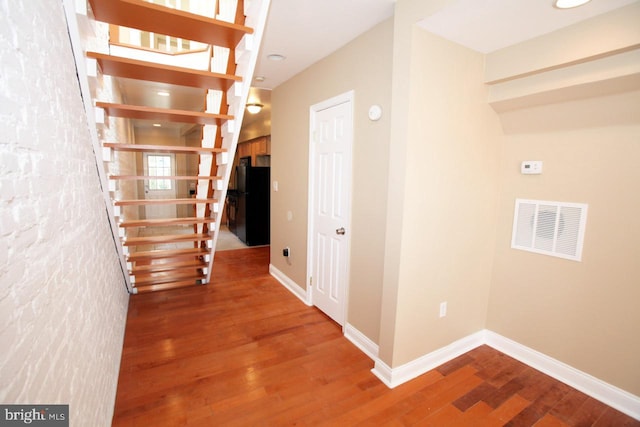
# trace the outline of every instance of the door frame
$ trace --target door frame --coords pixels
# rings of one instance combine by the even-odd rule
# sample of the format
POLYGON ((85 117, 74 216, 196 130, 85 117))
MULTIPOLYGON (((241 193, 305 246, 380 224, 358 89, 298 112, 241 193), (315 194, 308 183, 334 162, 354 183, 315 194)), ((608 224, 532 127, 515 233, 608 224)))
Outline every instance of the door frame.
POLYGON ((353 181, 353 165, 354 127, 354 99, 355 91, 351 90, 311 106, 309 120, 309 142, 308 187, 307 262, 306 284, 307 286, 307 300, 310 305, 315 305, 313 299, 313 290, 312 279, 315 242, 314 241, 314 197, 315 155, 314 144, 316 143, 314 130, 317 123, 316 114, 321 111, 345 103, 349 103, 351 111, 351 133, 350 137, 351 163, 351 172, 348 178, 349 186, 349 195, 346 206, 347 210, 347 220, 348 232, 346 235, 346 277, 344 293, 344 306, 342 331, 346 330, 349 298, 351 246, 353 181))

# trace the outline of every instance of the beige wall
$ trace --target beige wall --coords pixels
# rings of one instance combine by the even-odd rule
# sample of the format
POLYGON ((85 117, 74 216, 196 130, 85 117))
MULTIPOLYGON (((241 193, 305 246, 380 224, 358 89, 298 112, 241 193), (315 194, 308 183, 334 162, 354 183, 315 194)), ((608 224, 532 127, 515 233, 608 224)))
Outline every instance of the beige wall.
POLYGON ((351 261, 349 303, 347 321, 374 341, 378 340, 379 317, 381 298, 387 182, 387 164, 389 137, 392 24, 391 19, 377 26, 339 50, 275 89, 272 94, 272 180, 279 181, 279 191, 271 194, 271 263, 302 287, 306 283, 308 155, 309 110, 310 106, 350 90, 355 90, 353 166, 353 194, 351 242, 351 261), (373 104, 380 104, 383 109, 383 118, 377 122, 368 121, 367 110, 373 104), (282 257, 281 252, 286 245, 293 251, 289 263, 282 257), (287 211, 292 212, 293 220, 287 221, 287 211))
MULTIPOLYGON (((387 234, 363 237, 354 232, 349 321, 379 345, 379 359, 395 368, 479 330, 488 328, 639 396, 640 374, 636 366, 640 356, 639 272, 636 266, 640 203, 638 193, 640 150, 640 91, 637 56, 638 30, 625 27, 638 20, 639 4, 487 56, 470 51, 417 28, 414 23, 446 6, 451 0, 397 0, 393 28, 384 23, 393 34, 390 116, 384 116, 390 131, 388 159, 373 158, 356 135, 355 170, 367 156, 387 172, 387 185, 379 185, 381 200, 387 199, 386 215, 367 217, 372 200, 354 205, 353 224, 383 224, 387 234), (590 208, 582 263, 514 250, 509 247, 515 197, 588 203, 590 208), (525 177, 518 172, 521 160, 544 160, 544 174, 525 177), (448 302, 448 316, 439 319, 438 308, 441 301, 448 302), (619 38, 596 44, 603 33, 619 38), (549 55, 529 58, 530 48, 549 55), (381 250, 384 269, 371 269, 380 259, 381 250), (370 325, 378 317, 379 329, 370 325)), ((372 32, 274 90, 273 135, 273 178, 280 182, 280 192, 272 194, 272 263, 302 286, 306 275, 306 242, 308 106, 355 87, 357 116, 369 104, 359 105, 359 87, 342 68, 352 54, 359 64, 371 51, 361 44, 377 33, 372 32), (293 247, 291 266, 279 255, 283 246, 293 247), (287 210, 294 214, 291 223, 286 220, 287 210)), ((354 64, 347 68, 363 79, 371 78, 354 64)), ((356 125, 356 134, 373 128, 366 121, 356 125)))
POLYGON ((497 115, 486 103, 487 90, 483 84, 484 59, 482 55, 416 28, 413 34, 407 143, 404 176, 404 203, 394 207, 402 211, 402 222, 396 296, 395 329, 392 342, 384 340, 380 343, 384 361, 394 368, 484 328, 492 265, 498 188, 501 130, 497 115), (439 304, 447 301, 448 311, 446 318, 439 318, 439 304))
POLYGON ((389 151, 388 170, 388 188, 393 190, 387 194, 387 212, 385 228, 386 232, 383 277, 382 303, 380 317, 379 357, 390 364, 393 357, 394 343, 396 336, 396 318, 399 307, 397 303, 404 213, 398 206, 403 206, 406 195, 405 186, 405 172, 408 155, 408 137, 410 105, 409 100, 412 92, 411 79, 414 23, 438 10, 453 0, 428 1, 420 0, 398 0, 395 5, 394 18, 392 83, 390 137, 390 146, 394 148, 389 151))
MULTIPOLYGON (((495 260, 487 321, 487 328, 568 364, 636 395, 640 395, 640 331, 638 247, 640 236, 640 193, 638 189, 640 178, 640 85, 636 74, 635 91, 628 65, 603 67, 601 61, 589 58, 589 49, 574 44, 589 44, 607 33, 607 46, 613 52, 629 44, 629 24, 635 29, 635 44, 640 43, 640 3, 578 25, 581 40, 564 42, 568 29, 558 33, 558 38, 548 35, 526 43, 542 53, 544 45, 557 44, 547 58, 539 58, 542 62, 563 64, 569 62, 557 54, 558 47, 563 49, 572 60, 577 52, 587 51, 579 66, 564 66, 560 71, 569 77, 550 99, 549 92, 536 93, 536 89, 557 83, 556 72, 540 73, 534 77, 519 79, 517 85, 533 92, 516 103, 501 103, 500 107, 517 105, 521 107, 501 112, 501 118, 506 134, 503 150, 502 185, 495 260), (589 205, 582 262, 576 262, 510 249, 510 241, 515 197, 585 203, 589 205), (543 160, 543 175, 525 176, 518 172, 522 160, 543 160), (557 93, 565 99, 558 103, 557 93)), ((487 57, 493 69, 507 69, 524 53, 514 47, 487 57)), ((619 65, 629 59, 626 55, 612 55, 619 65)))
MULTIPOLYGON (((640 396, 640 335, 639 330, 640 272, 638 268, 638 242, 640 238, 640 193, 636 191, 640 182, 640 171, 637 167, 640 157, 640 126, 586 127, 547 133, 527 133, 510 135, 504 146, 505 165, 502 171, 504 190, 502 194, 494 271, 487 328, 640 396), (510 249, 510 241, 515 197, 587 203, 589 207, 582 263, 510 249), (544 160, 544 173, 539 176, 524 176, 519 173, 519 163, 527 159, 544 160)), ((568 114, 582 114, 581 106, 574 103, 568 114)), ((640 105, 640 92, 632 105, 640 105)))
POLYGON ((640 37, 640 25, 637 24, 640 11, 640 1, 627 6, 573 25, 519 44, 490 53, 491 60, 487 62, 486 71, 486 81, 496 81, 543 70, 550 70, 560 66, 566 66, 594 60, 598 58, 633 49, 637 50, 637 44, 640 37))

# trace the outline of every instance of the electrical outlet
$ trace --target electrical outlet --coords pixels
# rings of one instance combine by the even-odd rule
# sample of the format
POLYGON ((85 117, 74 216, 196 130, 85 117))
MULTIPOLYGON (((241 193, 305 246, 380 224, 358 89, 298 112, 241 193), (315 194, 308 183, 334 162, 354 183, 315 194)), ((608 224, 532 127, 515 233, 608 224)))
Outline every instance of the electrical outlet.
POLYGON ((442 302, 440 303, 439 312, 439 317, 441 318, 446 316, 447 310, 447 302, 442 302))
POLYGON ((283 256, 285 257, 289 257, 290 255, 290 249, 289 247, 285 247, 283 250, 283 256))

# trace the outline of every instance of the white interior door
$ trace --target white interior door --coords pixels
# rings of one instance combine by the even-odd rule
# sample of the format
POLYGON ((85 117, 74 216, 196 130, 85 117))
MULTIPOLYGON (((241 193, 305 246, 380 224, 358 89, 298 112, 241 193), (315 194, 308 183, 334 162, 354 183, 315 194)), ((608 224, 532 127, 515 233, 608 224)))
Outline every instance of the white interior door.
MULTIPOLYGON (((146 176, 156 176, 156 177, 176 175, 175 170, 175 156, 172 154, 150 153, 144 153, 144 167, 146 176)), ((145 181, 145 199, 176 199, 176 192, 175 181, 170 179, 154 178, 145 181)), ((165 205, 149 205, 145 206, 146 219, 175 218, 177 209, 176 204, 169 204, 165 205)))
POLYGON ((353 129, 352 117, 353 93, 350 92, 315 106, 311 108, 310 191, 310 246, 309 251, 313 304, 341 325, 345 322, 346 312, 349 265, 352 151, 353 129))

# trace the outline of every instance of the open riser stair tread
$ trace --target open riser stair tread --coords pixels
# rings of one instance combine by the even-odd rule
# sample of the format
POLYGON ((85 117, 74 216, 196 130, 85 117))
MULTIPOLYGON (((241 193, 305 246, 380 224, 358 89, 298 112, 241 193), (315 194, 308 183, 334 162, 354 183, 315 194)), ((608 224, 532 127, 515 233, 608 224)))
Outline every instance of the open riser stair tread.
POLYGON ((152 205, 180 204, 189 204, 212 203, 217 203, 218 199, 208 199, 186 198, 178 198, 174 199, 143 199, 119 200, 114 202, 115 206, 129 206, 152 205))
POLYGON ((117 151, 140 152, 169 153, 184 154, 207 154, 227 152, 227 149, 222 148, 208 147, 171 146, 163 145, 137 144, 128 144, 122 143, 104 142, 103 146, 117 151))
POLYGON ((178 281, 169 283, 150 285, 145 285, 136 287, 137 293, 144 293, 175 289, 194 286, 202 284, 202 280, 190 280, 178 281))
POLYGON ((89 0, 95 19, 104 22, 184 39, 192 40, 223 47, 235 48, 244 35, 253 33, 253 29, 245 26, 227 22, 146 2, 141 0, 89 0))
POLYGON ((214 237, 208 234, 176 234, 172 235, 163 235, 143 237, 138 237, 128 238, 122 242, 124 246, 133 246, 151 244, 160 244, 182 242, 187 242, 194 241, 192 242, 210 240, 214 237))
POLYGON ((145 264, 138 265, 138 263, 130 269, 130 274, 135 275, 175 270, 186 269, 201 269, 207 267, 207 263, 200 260, 187 260, 189 261, 177 262, 168 262, 145 264))
POLYGON ((202 248, 192 248, 188 249, 160 250, 145 251, 137 252, 131 254, 126 258, 130 262, 136 262, 141 261, 174 258, 193 258, 209 254, 208 249, 202 248))
POLYGON ((185 217, 186 218, 176 218, 154 219, 138 220, 124 221, 119 224, 119 226, 124 228, 135 227, 157 227, 177 225, 183 225, 206 224, 215 222, 214 218, 185 217))
POLYGON ((117 180, 139 180, 158 179, 181 180, 203 180, 216 181, 222 179, 220 176, 166 176, 130 175, 110 175, 108 179, 117 180))
POLYGON ((120 104, 97 101, 96 106, 104 109, 109 116, 123 118, 146 120, 150 120, 207 125, 215 125, 220 126, 225 122, 229 120, 233 120, 233 116, 222 114, 216 114, 184 110, 158 108, 145 106, 120 104))
POLYGON ((190 271, 180 272, 173 271, 157 273, 152 275, 136 276, 135 285, 140 286, 167 283, 186 280, 201 280, 205 278, 204 273, 191 270, 190 271))
POLYGON ((99 53, 95 52, 86 52, 87 57, 96 59, 103 73, 111 76, 120 77, 193 87, 204 89, 227 91, 235 82, 241 82, 242 78, 234 75, 214 73, 207 71, 161 64, 99 53))

